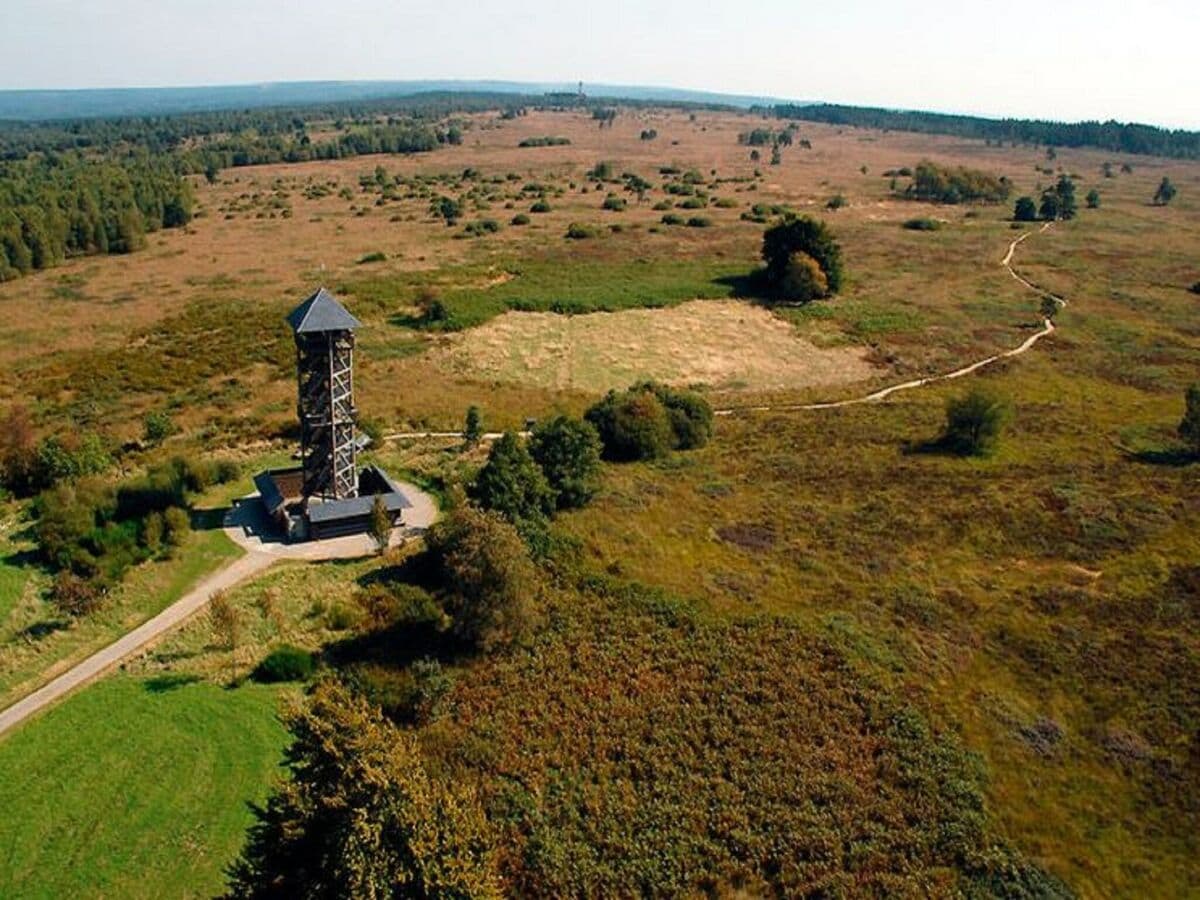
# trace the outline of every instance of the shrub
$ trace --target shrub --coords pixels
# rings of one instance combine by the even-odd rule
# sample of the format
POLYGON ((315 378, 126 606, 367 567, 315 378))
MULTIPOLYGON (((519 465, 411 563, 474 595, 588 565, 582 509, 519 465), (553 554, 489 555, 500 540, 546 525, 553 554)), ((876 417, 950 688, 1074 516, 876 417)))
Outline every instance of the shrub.
POLYGON ((143 442, 151 446, 157 446, 173 433, 174 426, 168 411, 152 411, 147 413, 143 420, 143 442))
POLYGON ((1098 190, 1093 188, 1087 193, 1085 200, 1087 208, 1092 209, 1098 209, 1100 206, 1101 198, 1098 190))
POLYGON ((671 226, 678 226, 682 225, 686 222, 683 217, 673 213, 669 213, 662 216, 660 221, 663 224, 671 226))
POLYGON ((597 163, 594 167, 586 172, 586 177, 591 179, 603 181, 613 177, 613 167, 612 162, 602 161, 597 163))
POLYGON ((548 213, 551 212, 552 208, 550 204, 545 198, 541 198, 533 203, 530 208, 530 212, 538 214, 548 213))
POLYGON ((512 217, 511 224, 515 226, 521 226, 528 225, 531 221, 530 216, 524 213, 520 213, 512 217))
POLYGON ((598 486, 600 467, 601 442, 596 428, 589 422, 560 415, 539 423, 533 431, 529 444, 530 455, 540 468, 553 494, 557 509, 576 508, 586 505, 594 495, 598 486))
POLYGON ((1189 291, 1194 294, 1200 295, 1200 281, 1196 281, 1189 289, 1189 291))
POLYGON ((1168 205, 1177 193, 1177 189, 1168 177, 1164 176, 1156 190, 1153 200, 1154 205, 1168 205))
POLYGON ((701 216, 694 216, 688 218, 686 222, 687 227, 696 228, 706 228, 711 226, 712 222, 710 218, 701 216))
POLYGON ((711 435, 713 417, 711 407, 703 397, 692 392, 680 391, 652 382, 642 382, 620 394, 613 391, 586 412, 585 419, 596 427, 602 444, 604 457, 617 462, 660 458, 673 448, 685 450, 703 446, 711 435))
POLYGON ((224 591, 217 591, 210 596, 208 611, 210 628, 215 639, 232 652, 238 644, 241 630, 240 615, 230 602, 227 595, 224 591))
POLYGON ((51 590, 51 600, 55 608, 62 614, 72 618, 80 618, 97 610, 102 604, 104 594, 101 583, 97 580, 83 578, 69 571, 62 571, 56 575, 51 590))
POLYGON ((478 406, 472 404, 466 411, 463 434, 465 442, 470 446, 477 445, 482 439, 484 432, 484 426, 481 412, 478 406))
POLYGON ((586 412, 585 417, 596 429, 602 442, 604 458, 615 461, 631 461, 655 459, 665 456, 670 450, 673 438, 670 418, 665 407, 653 393, 631 390, 619 395, 614 390, 586 412))
POLYGON ((357 260, 357 264, 360 265, 386 261, 387 257, 386 253, 379 251, 375 251, 364 255, 357 260))
POLYGON ((594 227, 577 223, 570 223, 564 237, 574 240, 588 239, 596 236, 597 231, 594 227))
POLYGON ((299 681, 306 681, 315 671, 315 662, 313 654, 306 650, 289 645, 283 645, 271 651, 256 667, 250 675, 254 680, 263 683, 277 683, 299 681))
POLYGON ((1014 221, 1021 222, 1029 222, 1036 221, 1038 217, 1038 209, 1036 204, 1032 197, 1026 196, 1022 196, 1015 202, 1013 217, 1014 221))
POLYGON ((602 209, 609 211, 624 211, 628 205, 625 199, 612 194, 608 194, 603 202, 602 209))
POLYGON ((444 608, 451 620, 451 630, 458 638, 480 650, 487 651, 508 645, 524 635, 533 621, 535 604, 541 593, 540 577, 517 530, 498 513, 462 506, 430 528, 426 536, 431 556, 440 569, 444 586, 442 598, 444 608))
POLYGON ((401 896, 498 900, 501 892, 486 819, 473 792, 464 783, 430 776, 415 737, 385 722, 365 700, 354 697, 334 681, 318 685, 306 707, 291 714, 287 723, 294 739, 286 755, 291 776, 279 784, 265 806, 254 808, 257 819, 239 859, 230 869, 228 898, 297 897, 384 897, 401 896))
POLYGON ((847 199, 841 194, 836 194, 827 201, 826 205, 826 209, 833 211, 846 207, 848 203, 847 199))
POLYGON ((483 509, 497 512, 525 533, 541 530, 554 507, 554 494, 543 473, 519 438, 511 432, 507 432, 491 446, 487 460, 470 487, 470 495, 483 509))
POLYGON ((547 147, 552 146, 563 146, 570 145, 571 141, 567 137, 553 136, 543 136, 539 137, 532 137, 521 140, 518 145, 519 148, 547 147))
POLYGON ((1007 404, 982 388, 974 388, 963 396, 949 399, 946 408, 946 427, 942 441, 947 448, 961 455, 985 455, 994 449, 1009 415, 1007 404))
POLYGON ((168 545, 172 547, 179 547, 184 543, 191 529, 189 516, 185 510, 174 505, 163 512, 164 526, 164 536, 168 545))
POLYGON ((941 223, 935 219, 927 218, 914 218, 906 220, 903 224, 903 228, 908 230, 923 231, 935 231, 941 229, 941 223))
POLYGON ((790 215, 764 233, 762 255, 767 265, 767 279, 772 286, 780 286, 796 252, 802 252, 815 260, 826 279, 828 293, 837 293, 841 286, 842 272, 841 249, 824 223, 810 217, 796 217, 790 215))
POLYGON ((500 225, 497 220, 488 218, 469 223, 464 229, 464 234, 473 237, 479 237, 500 231, 500 225))
POLYGON ((822 298, 828 295, 828 282, 817 261, 802 251, 796 251, 791 256, 788 263, 775 284, 775 291, 781 297, 792 301, 804 303, 816 299, 822 298))

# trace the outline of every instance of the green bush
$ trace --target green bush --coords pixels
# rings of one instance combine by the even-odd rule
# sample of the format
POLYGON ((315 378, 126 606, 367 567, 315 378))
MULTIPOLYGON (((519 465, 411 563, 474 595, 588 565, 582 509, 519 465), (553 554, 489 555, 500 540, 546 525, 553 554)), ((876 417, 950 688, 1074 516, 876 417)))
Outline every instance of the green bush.
POLYGON ((545 198, 541 198, 533 203, 530 208, 530 212, 537 214, 549 213, 552 209, 551 205, 545 198))
POLYGON ((289 645, 283 645, 271 651, 256 667, 250 675, 254 680, 263 683, 275 683, 299 681, 305 681, 310 678, 315 670, 315 660, 313 654, 306 650, 289 645))
POLYGON ((530 216, 524 213, 520 213, 512 217, 511 224, 515 226, 521 226, 528 225, 531 221, 530 216))
POLYGON ((908 230, 923 231, 934 231, 939 230, 942 226, 940 222, 934 219, 918 217, 906 220, 903 224, 903 228, 908 230))
POLYGON ((942 440, 945 447, 961 455, 986 455, 995 448, 1009 415, 1008 407, 1003 401, 982 388, 974 388, 963 396, 949 399, 946 408, 946 425, 942 440))
POLYGON ((663 224, 671 226, 680 226, 685 224, 685 221, 683 217, 673 213, 669 213, 662 216, 660 221, 663 224))
POLYGON ((678 391, 653 382, 642 382, 621 393, 612 391, 585 413, 585 419, 595 427, 602 443, 604 458, 616 461, 634 461, 660 458, 673 449, 693 449, 704 445, 711 435, 713 419, 711 407, 703 397, 692 392, 678 391))
POLYGON ((361 265, 386 261, 387 257, 386 253, 380 251, 376 251, 364 255, 357 260, 357 264, 361 265))
POLYGON ((507 432, 492 445, 486 462, 470 486, 469 494, 483 509, 497 512, 524 533, 543 530, 548 517, 554 509, 554 493, 542 472, 519 437, 511 432, 507 432))
POLYGON ((706 228, 712 226, 712 221, 710 218, 701 216, 694 216, 688 218, 686 222, 686 227, 697 228, 706 228))
POLYGON ((590 422, 559 415, 537 424, 530 438, 529 447, 530 455, 540 468, 554 496, 556 507, 560 509, 583 507, 595 495, 599 481, 601 445, 599 434, 590 422))
POLYGON ((609 211, 624 211, 628 205, 625 199, 612 194, 608 194, 602 204, 602 209, 609 211))
POLYGON ((595 227, 574 222, 569 224, 565 237, 573 240, 577 240, 593 238, 597 235, 597 230, 595 227))

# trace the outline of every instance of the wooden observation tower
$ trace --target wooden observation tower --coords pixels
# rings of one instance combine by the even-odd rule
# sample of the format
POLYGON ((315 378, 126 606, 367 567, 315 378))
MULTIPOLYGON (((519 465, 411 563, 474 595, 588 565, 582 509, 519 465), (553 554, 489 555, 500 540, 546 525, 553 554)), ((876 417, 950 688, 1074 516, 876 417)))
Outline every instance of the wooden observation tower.
POLYGON ((293 330, 297 351, 298 395, 298 413, 301 429, 302 492, 304 497, 315 497, 327 500, 342 500, 359 496, 359 481, 356 466, 355 424, 357 413, 353 398, 353 365, 354 331, 361 325, 330 293, 321 288, 289 314, 287 321, 293 330))

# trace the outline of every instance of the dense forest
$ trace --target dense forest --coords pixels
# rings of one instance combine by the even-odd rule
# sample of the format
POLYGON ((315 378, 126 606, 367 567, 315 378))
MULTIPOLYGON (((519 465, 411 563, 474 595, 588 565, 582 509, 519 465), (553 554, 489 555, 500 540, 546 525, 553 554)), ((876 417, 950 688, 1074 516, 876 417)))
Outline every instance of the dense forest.
POLYGON ((1070 123, 1039 120, 1003 119, 828 104, 797 105, 781 104, 755 110, 781 118, 820 122, 829 124, 952 135, 1003 142, 1071 147, 1092 147, 1111 151, 1190 159, 1200 158, 1200 131, 1170 130, 1142 124, 1094 121, 1070 123))

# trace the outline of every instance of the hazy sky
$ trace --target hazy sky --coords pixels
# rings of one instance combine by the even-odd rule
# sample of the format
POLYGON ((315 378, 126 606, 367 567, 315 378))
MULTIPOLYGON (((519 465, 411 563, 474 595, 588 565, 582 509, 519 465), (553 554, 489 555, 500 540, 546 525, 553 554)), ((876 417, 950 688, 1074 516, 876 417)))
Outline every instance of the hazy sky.
POLYGON ((864 104, 1063 119, 1108 118, 1200 128, 1200 0, 957 0, 826 0, 709 0, 506 0, 30 0, 0 0, 0 88, 155 86, 302 80, 454 78, 647 84, 864 104))

